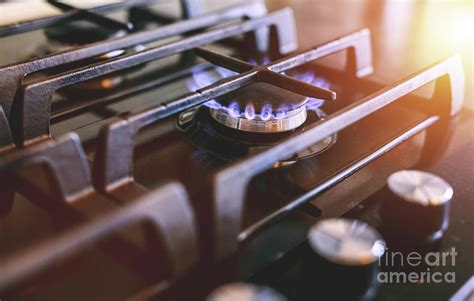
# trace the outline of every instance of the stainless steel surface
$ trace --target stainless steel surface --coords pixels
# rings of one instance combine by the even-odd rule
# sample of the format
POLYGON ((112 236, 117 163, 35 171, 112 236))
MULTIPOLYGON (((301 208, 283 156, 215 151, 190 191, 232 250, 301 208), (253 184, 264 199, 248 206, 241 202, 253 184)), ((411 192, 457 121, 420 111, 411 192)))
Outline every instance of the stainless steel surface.
POLYGON ((215 109, 211 108, 210 113, 213 118, 220 123, 228 127, 243 131, 261 133, 274 133, 283 132, 295 129, 305 122, 307 115, 305 106, 304 105, 300 107, 286 112, 285 117, 279 118, 272 117, 271 111, 264 116, 259 116, 251 118, 242 117, 237 114, 235 115, 227 109, 215 109))

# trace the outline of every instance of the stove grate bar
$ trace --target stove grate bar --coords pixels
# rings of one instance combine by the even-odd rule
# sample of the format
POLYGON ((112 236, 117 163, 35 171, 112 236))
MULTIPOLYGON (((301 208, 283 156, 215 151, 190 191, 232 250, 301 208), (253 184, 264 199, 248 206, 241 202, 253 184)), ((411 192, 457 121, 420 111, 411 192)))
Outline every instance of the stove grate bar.
POLYGON ((44 28, 60 24, 79 17, 87 11, 87 13, 96 14, 105 13, 121 9, 125 9, 149 4, 154 2, 150 0, 127 0, 108 4, 84 10, 78 9, 67 9, 61 14, 29 21, 2 26, 0 28, 0 38, 10 36, 44 28))
POLYGON ((51 121, 50 119, 51 125, 79 115, 91 109, 99 108, 100 109, 109 104, 130 96, 136 94, 142 93, 148 90, 175 80, 188 76, 197 70, 202 71, 212 69, 213 65, 207 62, 197 65, 186 67, 180 62, 176 64, 159 70, 156 74, 156 79, 129 85, 125 88, 111 94, 96 98, 81 99, 65 106, 52 106, 51 121), (176 72, 178 65, 180 69, 176 72))
POLYGON ((52 5, 64 11, 77 11, 76 19, 82 19, 90 21, 102 26, 117 30, 124 30, 129 31, 133 29, 133 25, 129 22, 125 23, 107 17, 93 12, 89 10, 83 9, 79 9, 75 7, 62 2, 59 2, 55 0, 48 0, 47 2, 52 5))
POLYGON ((198 260, 197 234, 194 215, 185 189, 180 183, 170 183, 162 186, 132 202, 112 210, 101 216, 75 227, 45 241, 0 260, 0 277, 0 290, 4 290, 43 271, 59 260, 64 259, 91 244, 109 236, 121 229, 133 223, 147 222, 151 224, 155 235, 160 238, 155 241, 161 241, 170 266, 168 273, 170 279, 175 279, 190 269, 198 260))
POLYGON ((35 140, 49 136, 50 113, 51 99, 56 90, 104 75, 159 59, 204 45, 219 41, 226 38, 245 33, 252 32, 263 27, 274 26, 278 28, 280 48, 286 51, 297 48, 296 33, 287 30, 288 24, 294 24, 292 9, 283 9, 262 17, 253 19, 236 24, 229 25, 205 32, 190 36, 178 41, 155 47, 106 61, 56 75, 29 83, 18 91, 10 118, 12 122, 10 125, 16 145, 23 146, 35 140), (30 119, 26 116, 35 116, 30 119))
POLYGON ((11 150, 15 148, 15 147, 8 122, 8 120, 2 106, 0 106, 0 153, 3 153, 11 150))
MULTIPOLYGON (((250 237, 255 235, 260 231, 276 222, 296 209, 317 197, 321 193, 329 189, 352 174, 356 172, 410 138, 419 133, 427 129, 439 120, 439 116, 431 116, 396 137, 367 156, 349 166, 348 166, 326 181, 302 195, 287 205, 279 209, 240 232, 238 238, 239 242, 244 241, 250 237)), ((323 210, 325 208, 317 208, 323 210)))
MULTIPOLYGON (((10 287, 48 268, 52 262, 60 258, 65 258, 90 244, 113 235, 120 228, 134 223, 149 222, 154 226, 156 236, 161 237, 151 242, 162 241, 161 247, 168 256, 169 268, 168 274, 172 280, 183 274, 198 261, 198 253, 196 227, 194 215, 185 188, 179 183, 169 183, 149 192, 137 183, 130 183, 125 195, 119 191, 110 190, 104 195, 96 192, 92 185, 89 167, 79 137, 74 133, 70 133, 53 140, 43 141, 30 147, 7 154, 0 163, 0 176, 2 180, 2 203, 0 215, 7 215, 11 210, 16 190, 10 186, 9 178, 30 165, 46 164, 54 179, 54 190, 59 192, 60 196, 44 195, 45 204, 37 203, 52 213, 63 206, 87 219, 85 223, 55 237, 0 260, 0 270, 10 272, 4 277, 0 276, 0 290, 10 287), (111 199, 120 207, 104 211, 102 204, 106 201, 107 205, 111 199)), ((19 192, 29 198, 30 194, 26 189, 19 192)), ((22 187, 28 185, 32 183, 23 183, 22 187)))
MULTIPOLYGON (((36 72, 89 58, 118 49, 122 49, 129 48, 135 45, 147 43, 158 40, 163 39, 215 25, 227 21, 248 16, 258 17, 266 15, 266 7, 260 2, 248 4, 241 4, 188 20, 180 21, 176 23, 160 27, 156 29, 130 34, 123 37, 100 42, 81 47, 68 50, 23 62, 13 64, 0 67, 0 88, 3 92, 0 96, 0 103, 3 107, 8 118, 9 117, 13 101, 23 78, 27 75, 36 72)), ((291 38, 292 32, 289 32, 285 35, 294 40, 295 36, 291 38)))
MULTIPOLYGON (((419 88, 436 80, 436 88, 431 101, 426 100, 425 108, 432 116, 390 142, 383 148, 371 156, 382 155, 396 144, 427 127, 427 137, 439 136, 436 127, 450 121, 452 116, 458 113, 461 107, 464 87, 462 65, 459 57, 453 57, 419 71, 331 115, 324 121, 315 124, 300 134, 287 139, 277 146, 221 170, 213 176, 213 185, 215 209, 213 213, 214 225, 214 256, 222 258, 235 251, 240 239, 245 239, 242 235, 253 233, 247 229, 240 233, 241 215, 247 183, 252 177, 270 167, 274 161, 284 158, 357 121, 419 88)), ((150 212, 167 212, 163 216, 149 216, 160 234, 169 237, 167 249, 174 250, 168 254, 179 254, 183 251, 198 250, 197 246, 195 221, 184 188, 179 184, 172 184, 180 187, 178 194, 167 194, 164 188, 151 192, 152 197, 140 197, 139 201, 129 202, 121 207, 49 241, 0 261, 0 270, 14 271, 4 277, 0 277, 0 288, 6 288, 44 269, 59 256, 65 256, 88 243, 109 235, 118 226, 123 226, 133 222, 150 212), (186 225, 185 232, 189 234, 184 241, 176 241, 175 237, 181 237, 183 219, 186 225), (168 217, 180 222, 175 224, 162 223, 168 217), (149 210, 148 205, 173 210, 149 210), (176 204, 176 199, 182 199, 181 206, 170 208, 176 204), (182 246, 191 242, 193 246, 182 246)), ((76 134, 69 134, 54 141, 45 141, 30 147, 9 154, 0 163, 2 175, 31 163, 38 163, 39 158, 45 159, 49 162, 69 162, 77 166, 59 164, 51 168, 56 178, 67 177, 72 170, 77 178, 77 172, 85 171, 83 184, 73 187, 77 190, 70 190, 62 186, 61 190, 70 191, 71 199, 84 197, 84 191, 90 189, 89 167, 86 161, 81 144, 76 134), (47 160, 51 156, 65 160, 47 160)), ((121 147, 110 151, 120 153, 125 149, 133 149, 133 136, 128 136, 123 134, 137 131, 130 125, 138 125, 132 120, 140 120, 145 115, 132 115, 119 123, 111 124, 104 129, 116 128, 121 132, 113 131, 117 136, 107 136, 110 140, 101 142, 121 141, 121 147)), ((172 269, 178 276, 195 263, 195 259, 185 264, 181 261, 181 256, 168 259, 178 268, 172 269)), ((428 140, 423 147, 432 147, 432 143, 428 140)), ((121 165, 125 160, 115 161, 115 165, 121 165)), ((60 185, 76 185, 77 183, 60 183, 60 185)), ((305 202, 309 198, 305 198, 294 202, 305 202)), ((356 164, 351 168, 356 169, 360 167, 356 164)), ((95 163, 102 158, 98 157, 95 163)), ((363 161, 358 165, 367 163, 363 161)))
MULTIPOLYGON (((133 177, 132 160, 135 134, 142 128, 178 112, 203 103, 217 97, 236 90, 250 83, 257 81, 256 76, 262 70, 260 66, 251 65, 252 69, 237 75, 219 81, 211 85, 179 98, 172 100, 154 108, 132 115, 123 120, 108 126, 102 131, 99 140, 102 144, 98 149, 96 156, 97 172, 93 174, 97 177, 96 182, 105 191, 109 185, 133 177), (120 161, 124 164, 116 164, 120 161)), ((353 47, 356 50, 348 52, 353 54, 365 50, 370 42, 370 34, 365 30, 340 38, 341 43, 329 43, 334 53, 353 47)), ((199 53, 211 59, 213 63, 220 63, 229 65, 227 57, 222 57, 216 53, 198 49, 199 53)), ((371 61, 365 60, 364 64, 360 63, 350 63, 349 65, 367 69, 371 68, 371 61)), ((321 49, 321 57, 327 55, 331 51, 326 47, 327 43, 314 49, 321 49)), ((351 55, 350 60, 357 59, 361 56, 351 55)), ((351 76, 356 74, 357 70, 347 69, 352 72, 351 76)), ((246 66, 246 62, 238 62, 242 66, 246 66)), ((310 51, 316 57, 315 50, 310 51)), ((237 59, 231 59, 233 64, 237 59)), ((299 59, 297 63, 304 64, 299 59)))
MULTIPOLYGON (((76 201, 89 193, 93 190, 91 175, 89 166, 79 138, 76 133, 71 133, 54 140, 49 140, 22 150, 15 150, 3 156, 0 162, 0 170, 4 172, 14 172, 29 165, 45 164, 51 172, 56 183, 59 201, 69 203, 76 201)), ((4 202, 12 202, 13 200, 1 200, 4 202)))
POLYGON ((194 49, 195 54, 215 65, 231 70, 235 72, 242 73, 249 71, 255 68, 255 66, 249 63, 236 58, 234 58, 225 54, 218 53, 218 52, 201 47, 197 47, 199 48, 194 49))
POLYGON ((276 62, 261 66, 255 66, 237 59, 203 48, 196 49, 196 54, 216 65, 226 68, 239 73, 254 74, 252 79, 255 81, 262 81, 308 97, 324 99, 335 99, 335 93, 331 91, 297 80, 280 73, 337 52, 345 50, 348 50, 348 60, 347 69, 351 69, 348 73, 360 77, 365 76, 371 73, 373 69, 372 65, 371 52, 370 32, 365 29, 332 41, 310 50, 281 59, 276 62))
POLYGON ((222 170, 216 174, 214 184, 215 254, 216 258, 222 258, 232 253, 237 249, 244 204, 244 192, 250 179, 273 166, 274 162, 285 159, 360 120, 419 88, 434 81, 436 85, 431 101, 426 101, 425 112, 432 116, 439 116, 439 123, 441 127, 433 127, 433 132, 427 131, 430 138, 425 142, 423 154, 437 153, 437 139, 440 133, 446 133, 443 129, 454 115, 458 113, 462 105, 464 92, 464 75, 461 59, 455 56, 423 69, 328 116, 325 120, 317 122, 298 135, 290 137, 279 144, 269 149, 222 170))

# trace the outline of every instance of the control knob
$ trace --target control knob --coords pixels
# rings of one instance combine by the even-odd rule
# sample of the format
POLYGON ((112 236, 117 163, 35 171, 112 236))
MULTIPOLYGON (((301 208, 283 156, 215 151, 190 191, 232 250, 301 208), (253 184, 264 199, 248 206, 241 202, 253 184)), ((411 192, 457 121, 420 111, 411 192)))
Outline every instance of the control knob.
POLYGON ((415 245, 435 242, 440 239, 447 228, 449 224, 449 212, 450 202, 453 196, 453 189, 450 184, 441 178, 430 173, 416 170, 403 170, 393 173, 388 179, 388 186, 392 194, 387 200, 383 200, 381 213, 384 231, 384 235, 389 239, 395 239, 399 244, 415 245))
POLYGON ((366 223, 355 220, 341 218, 324 220, 312 226, 308 234, 308 239, 310 252, 308 264, 304 264, 306 286, 322 293, 323 296, 351 299, 365 295, 375 282, 378 269, 378 261, 385 251, 385 242, 377 231, 366 223))

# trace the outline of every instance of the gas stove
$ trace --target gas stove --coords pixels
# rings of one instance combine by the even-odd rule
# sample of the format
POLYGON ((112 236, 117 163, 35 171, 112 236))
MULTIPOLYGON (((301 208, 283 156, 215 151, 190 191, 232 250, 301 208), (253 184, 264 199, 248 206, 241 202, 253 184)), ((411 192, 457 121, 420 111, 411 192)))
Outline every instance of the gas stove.
MULTIPOLYGON (((2 201, 0 223, 0 300, 55 300, 290 300, 343 299, 348 300, 435 299, 472 300, 472 258, 470 184, 473 174, 472 138, 468 133, 474 122, 474 113, 464 107, 464 68, 460 56, 448 57, 386 85, 367 77, 374 71, 371 30, 362 28, 303 50, 298 47, 298 21, 289 7, 269 12, 263 2, 247 2, 206 11, 200 2, 185 0, 172 2, 182 10, 178 17, 162 3, 144 0, 127 0, 89 8, 51 0, 40 4, 56 13, 0 26, 1 47, 13 44, 18 51, 4 57, 0 69, 0 172, 2 201), (430 257, 452 258, 451 264, 431 264, 430 257), (433 95, 420 95, 416 90, 433 85, 433 95), (335 55, 337 63, 320 62, 335 55), (419 257, 423 264, 410 265, 419 257)), ((16 9, 25 4, 7 3, 16 9)))

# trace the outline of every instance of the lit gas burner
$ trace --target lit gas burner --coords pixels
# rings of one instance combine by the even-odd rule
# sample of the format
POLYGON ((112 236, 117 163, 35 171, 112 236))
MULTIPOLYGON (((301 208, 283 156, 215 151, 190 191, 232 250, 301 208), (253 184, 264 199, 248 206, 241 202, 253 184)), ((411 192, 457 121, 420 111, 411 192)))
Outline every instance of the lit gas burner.
MULTIPOLYGON (((286 90, 263 82, 257 82, 244 87, 220 97, 205 103, 205 106, 210 107, 210 114, 214 120, 227 127, 247 132, 260 133, 279 133, 293 130, 304 124, 307 118, 307 110, 318 111, 324 101, 320 99, 309 98, 286 90)), ((193 91, 212 84, 220 79, 235 75, 233 71, 219 67, 217 67, 214 72, 198 72, 193 74, 193 79, 188 82, 188 87, 193 91)), ((325 88, 329 88, 329 84, 324 79, 315 76, 313 72, 287 74, 297 79, 325 88)))
POLYGON ((295 129, 303 124, 307 117, 305 105, 308 100, 308 98, 265 83, 257 83, 250 85, 212 101, 207 104, 210 108, 210 113, 213 118, 220 123, 228 127, 247 132, 268 133, 284 132, 295 129))
MULTIPOLYGON (((305 131, 306 127, 325 118, 325 113, 321 110, 324 100, 306 97, 266 83, 257 82, 207 102, 202 106, 180 113, 177 125, 189 138, 196 145, 200 147, 199 158, 209 164, 213 164, 212 160, 223 161, 232 160, 259 152, 278 144, 284 139, 292 135, 305 131), (207 157, 202 150, 208 151, 207 157)), ((329 149, 336 141, 336 134, 324 139, 304 150, 274 164, 275 168, 292 165, 301 160, 315 156, 329 149)), ((188 87, 194 91, 206 86, 210 85, 218 80, 236 74, 231 71, 221 68, 216 68, 215 72, 201 72, 193 75, 193 80, 188 82, 188 87)), ((330 84, 324 79, 316 76, 312 71, 301 73, 293 73, 288 75, 303 81, 328 89, 330 84)))

